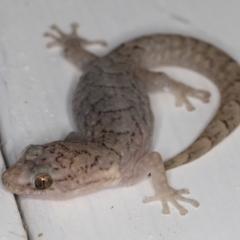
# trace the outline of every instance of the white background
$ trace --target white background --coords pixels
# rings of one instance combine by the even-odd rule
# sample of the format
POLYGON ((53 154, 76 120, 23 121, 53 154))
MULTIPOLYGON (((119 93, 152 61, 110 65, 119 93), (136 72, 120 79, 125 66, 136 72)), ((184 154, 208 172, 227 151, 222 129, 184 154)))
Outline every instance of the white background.
MULTIPOLYGON (((119 44, 132 38, 151 33, 176 33, 193 36, 212 43, 224 50, 240 62, 240 16, 239 12, 240 4, 238 0, 129 0, 51 0, 45 1, 35 0, 0 0, 0 131, 5 163, 10 165, 17 161, 23 148, 30 144, 40 144, 64 138, 74 127, 71 116, 71 97, 78 80, 79 73, 61 57, 59 49, 49 51, 44 47, 48 41, 41 36, 54 22, 68 32, 70 23, 77 22, 81 24, 79 31, 82 36, 89 39, 105 39, 109 44, 106 49, 92 48, 92 51, 102 55, 119 44)), ((183 217, 172 207, 170 216, 161 215, 161 203, 143 204, 141 199, 154 193, 149 178, 134 187, 102 191, 88 196, 65 201, 47 201, 17 197, 18 208, 12 195, 0 187, 0 240, 37 239, 51 240, 60 239, 74 240, 103 239, 120 240, 127 239, 136 240, 157 239, 194 240, 227 239, 236 240, 240 239, 240 164, 239 159, 240 127, 213 150, 193 163, 168 172, 169 183, 176 188, 188 187, 191 192, 191 197, 197 199, 202 205, 197 209, 185 204, 190 213, 183 217), (19 209, 22 216, 22 223, 19 213, 19 209)), ((154 141, 152 149, 159 151, 166 160, 183 150, 194 140, 214 114, 219 103, 219 95, 217 89, 207 79, 195 73, 176 68, 164 68, 170 75, 193 86, 209 90, 212 94, 211 103, 207 105, 193 100, 197 110, 191 114, 184 108, 175 108, 173 97, 165 93, 151 94, 152 105, 156 119, 154 141)), ((4 171, 4 161, 0 158, 0 171, 4 171)))

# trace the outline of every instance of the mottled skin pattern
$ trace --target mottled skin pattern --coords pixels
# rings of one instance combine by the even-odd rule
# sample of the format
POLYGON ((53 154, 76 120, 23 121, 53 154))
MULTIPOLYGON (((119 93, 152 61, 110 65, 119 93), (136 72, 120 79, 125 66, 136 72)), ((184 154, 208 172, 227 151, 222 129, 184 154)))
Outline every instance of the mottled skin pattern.
POLYGON ((54 41, 48 44, 48 48, 57 45, 62 46, 64 57, 78 68, 84 72, 77 87, 73 101, 73 112, 78 131, 70 133, 64 141, 58 141, 42 145, 30 145, 24 151, 19 161, 3 173, 2 179, 5 187, 13 193, 35 197, 54 199, 62 199, 85 194, 106 188, 134 185, 151 174, 155 196, 144 199, 144 203, 161 200, 163 207, 162 213, 169 214, 168 202, 172 203, 183 216, 188 211, 180 205, 177 200, 187 202, 196 207, 200 204, 194 200, 186 198, 181 195, 189 193, 187 189, 175 190, 168 185, 165 170, 179 166, 192 161, 204 154, 221 141, 238 126, 240 119, 240 69, 238 64, 222 51, 207 43, 192 38, 173 35, 157 35, 147 36, 125 43, 101 59, 85 50, 84 47, 90 44, 107 45, 102 41, 88 41, 77 36, 77 24, 72 24, 72 33, 68 35, 62 32, 57 26, 51 27, 59 36, 47 32, 46 37, 51 37, 54 41), (196 141, 191 146, 175 157, 163 163, 160 154, 156 152, 149 153, 153 131, 153 115, 151 111, 147 91, 158 90, 167 90, 176 97, 176 106, 186 105, 187 110, 191 111, 195 109, 187 97, 194 97, 205 103, 209 101, 210 93, 203 90, 197 90, 177 82, 161 72, 153 72, 149 69, 163 65, 178 66, 194 70, 206 76, 216 84, 220 91, 222 97, 220 107, 216 115, 196 141))

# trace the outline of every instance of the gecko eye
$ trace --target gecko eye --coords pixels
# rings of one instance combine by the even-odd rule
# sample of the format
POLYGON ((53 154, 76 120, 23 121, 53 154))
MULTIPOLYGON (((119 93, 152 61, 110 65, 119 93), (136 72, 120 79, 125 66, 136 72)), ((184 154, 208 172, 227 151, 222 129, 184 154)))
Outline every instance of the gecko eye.
POLYGON ((43 174, 39 175, 35 178, 34 183, 36 188, 41 189, 46 189, 50 187, 52 185, 53 181, 52 177, 47 174, 43 174))

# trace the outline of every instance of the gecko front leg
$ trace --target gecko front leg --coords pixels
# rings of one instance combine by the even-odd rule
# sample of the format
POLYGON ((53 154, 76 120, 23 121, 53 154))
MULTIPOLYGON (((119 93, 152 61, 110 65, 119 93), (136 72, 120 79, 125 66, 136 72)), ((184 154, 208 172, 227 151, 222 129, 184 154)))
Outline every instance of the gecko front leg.
POLYGON ((198 99, 204 103, 208 103, 209 101, 210 93, 207 91, 203 90, 195 89, 182 83, 178 82, 173 79, 172 79, 166 74, 162 72, 155 72, 142 68, 136 68, 134 72, 135 76, 139 79, 149 91, 160 90, 166 90, 173 94, 175 97, 175 105, 179 107, 180 106, 185 105, 188 111, 192 111, 195 109, 191 102, 189 101, 188 97, 192 97, 198 99))
POLYGON ((95 55, 87 51, 84 47, 85 47, 89 45, 96 44, 103 46, 107 46, 107 42, 99 40, 93 41, 92 41, 82 38, 77 35, 78 24, 74 23, 71 26, 72 30, 70 34, 67 34, 62 31, 58 26, 54 25, 50 28, 56 33, 58 33, 56 35, 50 32, 45 33, 44 36, 53 39, 53 41, 47 44, 47 48, 51 48, 55 46, 59 46, 63 48, 63 54, 66 59, 74 65, 80 70, 83 71, 87 69, 90 65, 98 59, 99 58, 95 55))
POLYGON ((148 197, 143 200, 144 203, 149 203, 155 201, 161 201, 163 206, 162 213, 165 214, 169 214, 170 212, 169 208, 168 203, 169 202, 178 210, 181 215, 185 215, 188 211, 176 201, 179 201, 177 200, 189 203, 194 207, 198 207, 199 203, 195 200, 186 198, 181 195, 184 194, 189 194, 189 191, 186 189, 175 190, 175 189, 169 186, 163 162, 161 156, 158 152, 153 152, 146 155, 138 161, 134 168, 133 175, 130 181, 129 180, 130 184, 138 182, 140 179, 144 178, 148 175, 151 174, 152 181, 155 192, 155 196, 151 197, 148 197))

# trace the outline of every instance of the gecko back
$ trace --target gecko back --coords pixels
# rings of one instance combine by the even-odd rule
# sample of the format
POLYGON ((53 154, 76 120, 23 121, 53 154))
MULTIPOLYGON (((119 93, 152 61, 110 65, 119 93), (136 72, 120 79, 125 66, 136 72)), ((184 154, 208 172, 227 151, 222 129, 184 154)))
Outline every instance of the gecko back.
POLYGON ((100 59, 83 74, 77 87, 73 100, 73 112, 78 129, 80 139, 87 141, 100 141, 108 146, 113 148, 120 153, 124 152, 129 155, 137 154, 139 157, 146 153, 150 147, 153 129, 153 116, 150 108, 149 97, 141 82, 138 81, 127 64, 117 64, 107 59, 102 60, 100 59))

